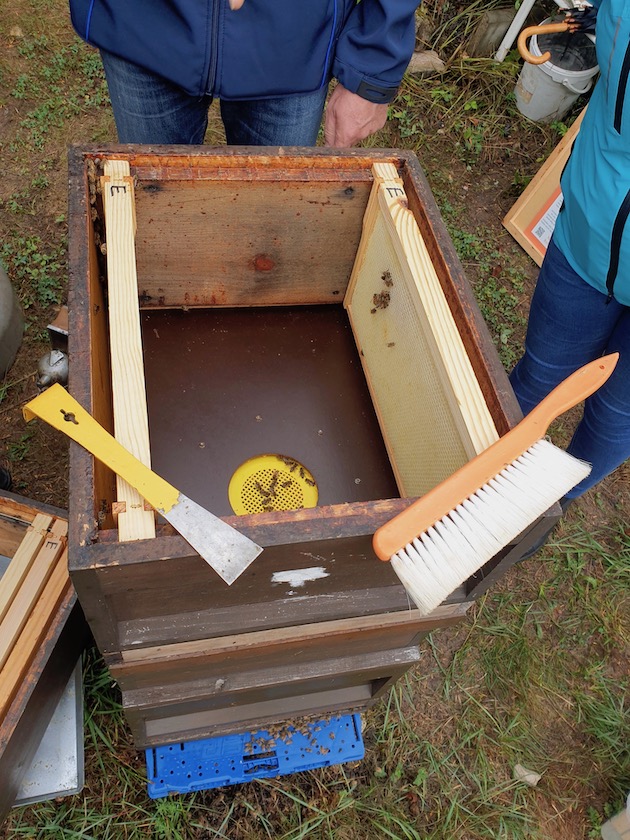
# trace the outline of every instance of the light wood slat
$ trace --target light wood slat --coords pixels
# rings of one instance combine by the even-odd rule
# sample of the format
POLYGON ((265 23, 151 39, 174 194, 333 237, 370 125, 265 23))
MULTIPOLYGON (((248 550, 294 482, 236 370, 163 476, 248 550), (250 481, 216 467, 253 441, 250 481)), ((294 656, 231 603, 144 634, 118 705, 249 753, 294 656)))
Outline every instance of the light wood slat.
POLYGON ((42 514, 37 514, 28 528, 7 569, 0 579, 0 622, 2 622, 15 596, 23 582, 38 552, 48 535, 48 529, 53 521, 54 517, 42 514))
MULTIPOLYGON (((402 265, 408 264, 418 295, 418 308, 422 307, 427 314, 437 348, 436 363, 443 361, 445 374, 449 378, 455 401, 463 416, 476 454, 484 450, 498 439, 496 428, 467 354, 456 323, 445 297, 426 245, 421 235, 414 214, 408 209, 406 195, 396 195, 391 188, 395 183, 383 180, 379 190, 379 205, 385 216, 387 207, 390 213, 392 239, 402 265)), ((402 186, 402 182, 397 178, 395 184, 402 186)))
POLYGON ((344 303, 347 309, 387 448, 401 494, 407 496, 422 495, 496 440, 498 434, 413 213, 409 211, 402 182, 392 164, 377 164, 373 167, 375 182, 364 220, 363 236, 344 303))
POLYGON ((51 526, 50 532, 43 545, 40 549, 13 600, 0 626, 0 668, 3 667, 8 657, 44 588, 59 557, 65 549, 68 524, 65 520, 56 519, 51 526))
POLYGON ((35 654, 38 650, 59 607, 71 586, 67 566, 67 550, 64 550, 59 557, 43 591, 34 606, 27 619, 0 672, 0 724, 25 677, 35 654))
MULTIPOLYGON (((105 162, 102 183, 106 230, 109 320, 115 437, 144 464, 150 468, 150 448, 138 296, 138 288, 135 251, 135 217, 133 184, 128 161, 110 160, 105 162)), ((138 492, 123 479, 117 475, 117 497, 119 503, 124 503, 124 511, 118 513, 118 529, 120 541, 155 537, 155 516, 153 511, 144 509, 144 501, 138 492)))

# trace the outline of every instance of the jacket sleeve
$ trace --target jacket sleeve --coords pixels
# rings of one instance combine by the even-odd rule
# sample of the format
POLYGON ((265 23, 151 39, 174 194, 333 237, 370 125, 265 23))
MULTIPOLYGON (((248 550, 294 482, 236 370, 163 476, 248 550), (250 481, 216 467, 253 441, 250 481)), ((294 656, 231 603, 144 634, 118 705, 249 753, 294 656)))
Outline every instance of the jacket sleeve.
POLYGON ((360 0, 352 10, 339 36, 333 63, 333 74, 345 88, 374 103, 387 103, 393 99, 412 55, 415 43, 415 13, 420 0, 360 0))

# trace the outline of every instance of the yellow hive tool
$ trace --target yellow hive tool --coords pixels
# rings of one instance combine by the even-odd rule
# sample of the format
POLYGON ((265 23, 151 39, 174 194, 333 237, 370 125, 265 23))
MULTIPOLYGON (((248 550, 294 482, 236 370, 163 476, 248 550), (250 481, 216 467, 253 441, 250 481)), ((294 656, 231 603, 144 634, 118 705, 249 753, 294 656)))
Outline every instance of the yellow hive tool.
POLYGON ((227 583, 231 584, 262 551, 261 547, 187 497, 137 459, 111 435, 59 384, 55 384, 25 405, 23 411, 26 421, 38 417, 74 440, 133 486, 152 507, 171 524, 227 583))

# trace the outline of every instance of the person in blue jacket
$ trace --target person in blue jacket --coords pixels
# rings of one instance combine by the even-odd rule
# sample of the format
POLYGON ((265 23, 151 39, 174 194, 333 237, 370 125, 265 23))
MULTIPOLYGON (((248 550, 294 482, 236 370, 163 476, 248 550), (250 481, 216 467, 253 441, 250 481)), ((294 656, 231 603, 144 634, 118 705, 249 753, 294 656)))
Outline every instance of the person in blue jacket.
POLYGON ((420 0, 197 0, 70 0, 71 20, 77 33, 101 52, 120 142, 152 144, 202 144, 207 125, 208 108, 213 98, 219 98, 228 143, 248 145, 315 145, 330 81, 334 76, 338 81, 326 109, 325 136, 328 146, 351 146, 385 125, 388 104, 394 97, 415 45, 415 12, 420 0))
POLYGON ((567 451, 593 465, 591 475, 568 493, 562 503, 563 509, 630 457, 630 226, 627 221, 630 211, 630 3, 620 0, 593 0, 597 9, 596 45, 600 75, 560 182, 564 201, 541 269, 531 305, 524 354, 509 377, 524 414, 538 404, 556 385, 580 366, 607 353, 618 351, 621 355, 612 376, 596 393, 585 401, 584 411, 567 451))

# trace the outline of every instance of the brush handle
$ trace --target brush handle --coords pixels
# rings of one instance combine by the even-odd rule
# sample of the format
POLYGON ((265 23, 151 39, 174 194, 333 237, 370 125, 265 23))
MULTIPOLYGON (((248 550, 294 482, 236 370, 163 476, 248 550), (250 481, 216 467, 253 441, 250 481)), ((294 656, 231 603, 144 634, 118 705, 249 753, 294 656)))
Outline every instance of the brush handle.
POLYGON ((178 501, 179 491, 147 467, 124 447, 97 422, 60 384, 55 384, 22 407, 26 421, 38 417, 65 434, 88 450, 92 455, 112 469, 133 487, 156 509, 168 513, 178 501))
POLYGON ((545 435, 549 426, 557 417, 595 392, 611 376, 619 356, 617 352, 588 363, 572 374, 561 383, 519 423, 505 435, 391 520, 379 528, 373 538, 374 551, 381 560, 387 561, 414 538, 425 531, 504 469, 545 435))

